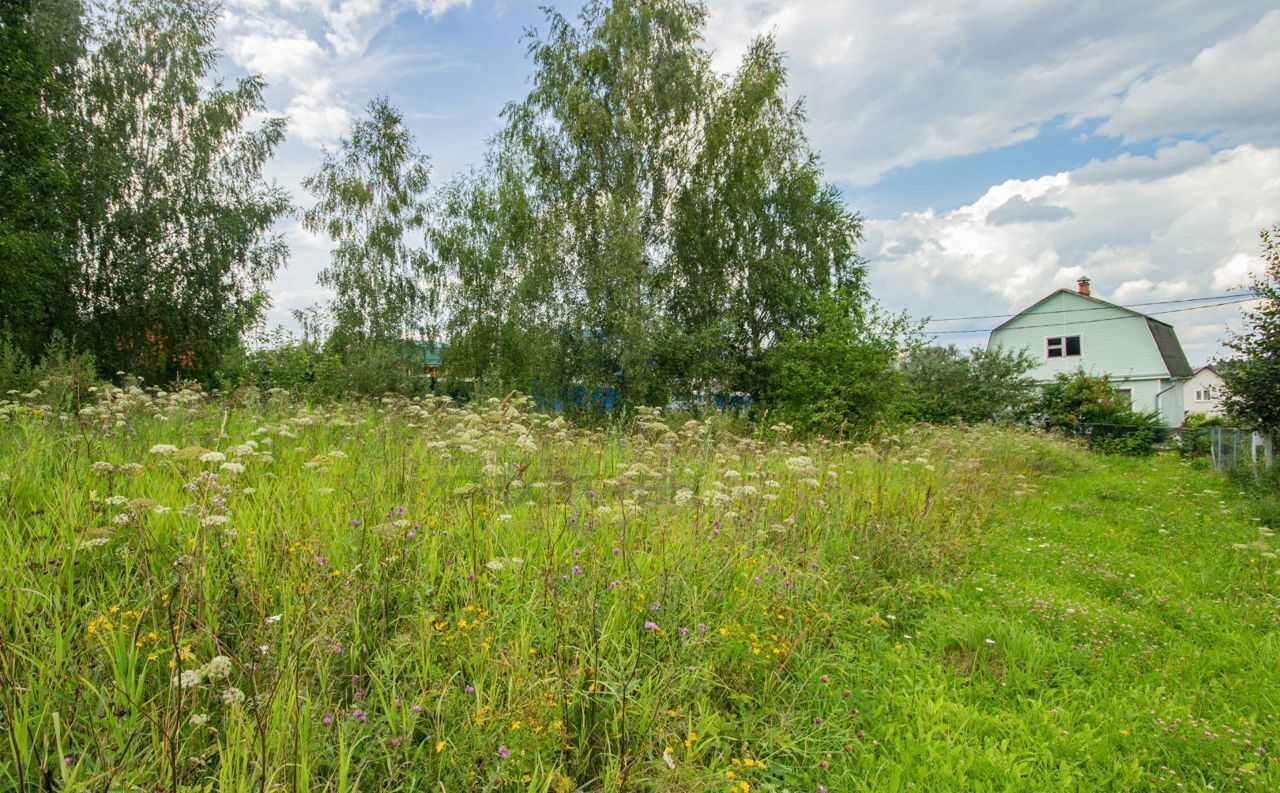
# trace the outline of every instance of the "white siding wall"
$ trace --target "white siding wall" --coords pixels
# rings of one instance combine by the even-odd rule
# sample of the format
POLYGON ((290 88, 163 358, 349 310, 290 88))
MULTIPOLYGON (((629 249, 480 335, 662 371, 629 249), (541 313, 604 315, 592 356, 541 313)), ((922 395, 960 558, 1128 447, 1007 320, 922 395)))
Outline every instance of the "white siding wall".
POLYGON ((1202 368, 1195 376, 1184 383, 1183 394, 1186 413, 1195 413, 1213 416, 1219 416, 1224 414, 1221 401, 1223 382, 1221 377, 1211 369, 1202 368), (1197 392, 1202 392, 1207 389, 1212 389, 1213 399, 1206 401, 1196 399, 1197 392))

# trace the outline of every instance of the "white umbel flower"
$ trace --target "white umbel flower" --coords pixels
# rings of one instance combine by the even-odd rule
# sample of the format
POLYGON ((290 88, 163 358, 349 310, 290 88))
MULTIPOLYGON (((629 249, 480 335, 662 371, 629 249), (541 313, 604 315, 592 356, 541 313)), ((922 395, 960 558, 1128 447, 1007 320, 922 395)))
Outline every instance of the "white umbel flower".
POLYGON ((201 670, 205 678, 213 682, 221 681, 228 678, 232 671, 232 661, 226 656, 221 655, 213 657, 201 670))

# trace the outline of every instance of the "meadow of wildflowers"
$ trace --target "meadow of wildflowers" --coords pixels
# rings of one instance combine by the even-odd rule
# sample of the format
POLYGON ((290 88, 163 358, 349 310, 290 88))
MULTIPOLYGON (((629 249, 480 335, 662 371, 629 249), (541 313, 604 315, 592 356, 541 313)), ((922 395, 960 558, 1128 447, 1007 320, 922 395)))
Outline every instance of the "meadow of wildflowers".
POLYGON ((908 429, 869 442, 797 441, 786 426, 750 428, 644 411, 608 429, 578 428, 514 395, 461 407, 441 398, 306 406, 280 391, 222 396, 103 386, 79 410, 42 407, 39 392, 0 402, 0 565, 4 604, 0 651, 0 788, 34 790, 824 791, 918 789, 1274 788, 1276 609, 1272 534, 1237 495, 1212 490, 1213 475, 1178 462, 1099 459, 1042 436, 991 429, 908 429))

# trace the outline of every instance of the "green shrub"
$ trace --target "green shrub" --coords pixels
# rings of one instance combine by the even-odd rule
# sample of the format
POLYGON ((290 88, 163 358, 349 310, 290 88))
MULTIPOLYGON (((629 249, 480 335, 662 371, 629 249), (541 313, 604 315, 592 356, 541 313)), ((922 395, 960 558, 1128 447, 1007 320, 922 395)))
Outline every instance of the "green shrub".
POLYGON ((1152 454, 1161 438, 1163 430, 1158 413, 1139 413, 1130 411, 1111 416, 1113 423, 1090 426, 1087 434, 1090 448, 1105 453, 1137 455, 1142 456, 1152 454))
POLYGON ((803 433, 861 434, 880 421, 900 416, 906 393, 900 373, 895 368, 901 325, 849 310, 849 303, 838 298, 824 298, 819 308, 817 326, 807 333, 791 335, 768 349, 764 362, 765 379, 760 389, 761 407, 768 412, 769 420, 786 422, 803 433))
POLYGON ((932 423, 1018 422, 1027 419, 1036 401, 1036 385, 1027 374, 1036 364, 1025 351, 988 350, 978 347, 965 352, 952 345, 945 347, 924 347, 911 350, 902 367, 903 378, 911 396, 907 412, 915 419, 932 423))
POLYGON ((1090 448, 1107 453, 1145 455, 1153 452, 1163 433, 1163 427, 1158 413, 1136 412, 1120 399, 1107 376, 1096 376, 1078 371, 1072 374, 1059 374, 1055 381, 1043 387, 1037 410, 1041 421, 1046 428, 1087 438, 1090 448))

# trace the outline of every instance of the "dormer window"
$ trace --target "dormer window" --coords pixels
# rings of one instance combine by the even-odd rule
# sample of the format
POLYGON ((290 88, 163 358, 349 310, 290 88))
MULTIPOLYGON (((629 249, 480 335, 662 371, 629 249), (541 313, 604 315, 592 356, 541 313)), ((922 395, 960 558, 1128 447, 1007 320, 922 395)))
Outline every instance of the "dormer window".
POLYGON ((1046 343, 1047 358, 1077 357, 1081 355, 1081 338, 1078 334, 1073 336, 1053 337, 1047 338, 1046 343))

